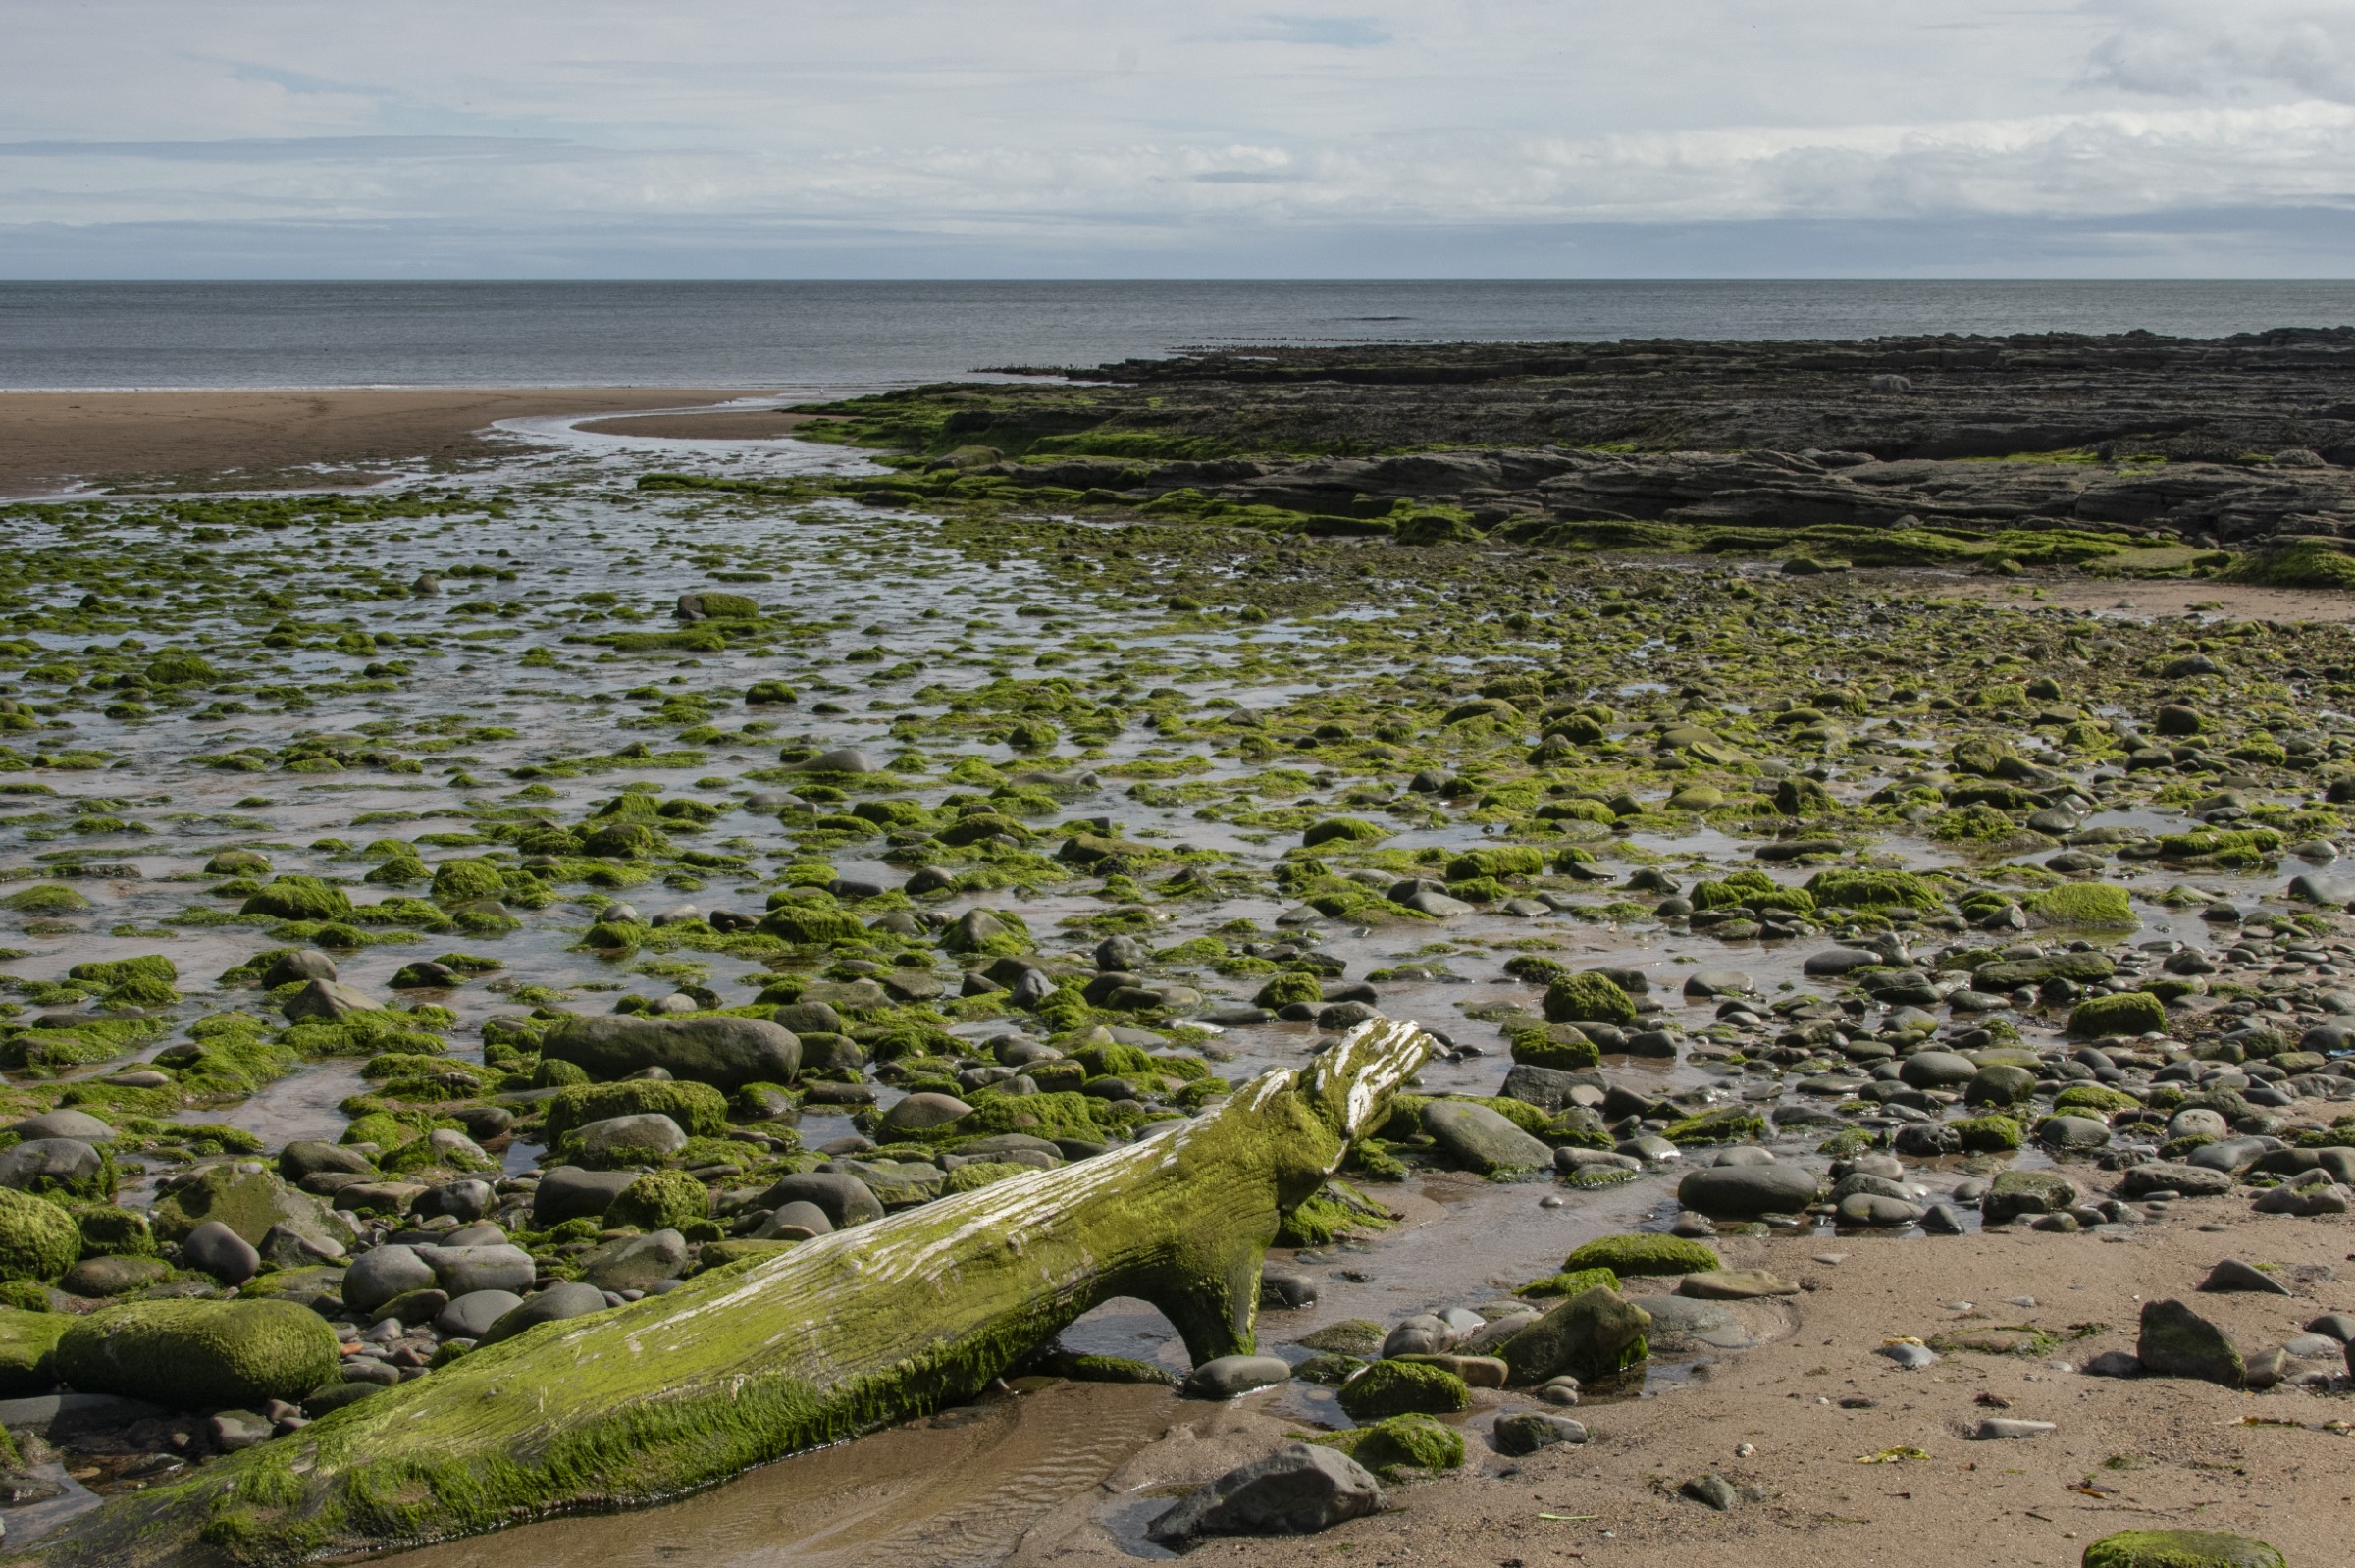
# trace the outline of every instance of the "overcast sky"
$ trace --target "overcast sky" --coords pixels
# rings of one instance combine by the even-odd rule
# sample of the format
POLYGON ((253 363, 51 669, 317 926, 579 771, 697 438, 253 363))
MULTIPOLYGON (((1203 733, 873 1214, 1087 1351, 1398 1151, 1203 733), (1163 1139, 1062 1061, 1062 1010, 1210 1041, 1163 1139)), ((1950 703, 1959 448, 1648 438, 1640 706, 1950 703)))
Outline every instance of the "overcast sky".
POLYGON ((2355 0, 1365 0, 1352 4, 1096 0, 516 0, 351 5, 309 0, 0 0, 0 275, 58 276, 2348 276, 2355 253, 2355 0))

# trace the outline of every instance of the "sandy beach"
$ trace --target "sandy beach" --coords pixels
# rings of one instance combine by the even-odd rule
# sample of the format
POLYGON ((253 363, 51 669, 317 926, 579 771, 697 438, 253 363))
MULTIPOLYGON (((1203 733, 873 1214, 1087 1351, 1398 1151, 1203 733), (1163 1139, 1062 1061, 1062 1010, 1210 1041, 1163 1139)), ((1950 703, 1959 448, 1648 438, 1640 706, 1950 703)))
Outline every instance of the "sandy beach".
POLYGON ((243 487, 270 488, 321 483, 323 474, 391 462, 479 459, 498 449, 480 436, 496 420, 533 415, 588 414, 690 405, 743 395, 740 392, 713 389, 582 388, 578 389, 377 389, 84 392, 0 392, 0 496, 35 494, 74 483, 170 482, 183 484, 231 478, 243 487))

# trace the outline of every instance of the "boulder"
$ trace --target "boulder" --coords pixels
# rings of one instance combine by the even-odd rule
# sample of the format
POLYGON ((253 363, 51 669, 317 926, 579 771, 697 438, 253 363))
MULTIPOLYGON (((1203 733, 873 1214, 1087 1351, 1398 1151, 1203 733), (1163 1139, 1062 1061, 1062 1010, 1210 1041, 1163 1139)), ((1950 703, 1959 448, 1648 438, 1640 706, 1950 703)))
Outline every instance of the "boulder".
POLYGON ((0 1188, 0 1281, 43 1281, 56 1279, 80 1259, 81 1235, 72 1216, 53 1203, 7 1188, 0 1188))
POLYGON ((2240 1353, 2224 1331, 2177 1300, 2164 1299, 2143 1304, 2136 1355, 2144 1371, 2155 1376, 2194 1379, 2237 1388, 2245 1383, 2245 1364, 2240 1353))
POLYGON ((59 1376, 78 1390, 151 1399, 179 1409, 257 1407, 272 1399, 293 1401, 339 1375, 339 1342, 324 1319, 304 1305, 275 1300, 152 1300, 106 1307, 77 1320, 58 1341, 54 1362, 59 1376))
POLYGON ((226 1285, 241 1285, 259 1271, 262 1259, 259 1250, 219 1221, 208 1221, 193 1229, 182 1243, 183 1257, 188 1266, 211 1276, 226 1285))
POLYGON ((689 1262, 686 1242, 679 1231, 666 1228, 602 1244, 580 1259, 583 1280, 604 1292, 646 1291, 661 1281, 680 1278, 689 1262))
POLYGON ((1182 1392, 1188 1397, 1204 1399, 1224 1399, 1289 1381, 1292 1375, 1290 1366, 1280 1357, 1238 1354, 1214 1358, 1194 1368, 1182 1385, 1182 1392))
POLYGON ((572 1281, 557 1284, 527 1299, 498 1318, 478 1339, 484 1346, 503 1340, 546 1323, 561 1321, 604 1310, 607 1304, 602 1291, 585 1282, 572 1281))
POLYGON ((342 1245, 350 1239, 351 1229, 315 1197, 290 1187, 272 1173, 233 1163, 206 1167, 189 1181, 173 1189, 157 1206, 153 1226, 159 1240, 183 1241, 200 1223, 218 1221, 248 1242, 258 1247, 274 1227, 283 1226, 298 1234, 342 1245))
POLYGON ((350 1311, 365 1316, 407 1292, 436 1287, 439 1278, 424 1254, 433 1249, 420 1249, 396 1243, 386 1243, 360 1255, 346 1270, 341 1288, 342 1299, 350 1311))
POLYGON ((1506 1364, 1512 1385, 1531 1385, 1564 1374, 1590 1383, 1609 1378, 1644 1360, 1648 1353, 1645 1335, 1650 1325, 1650 1315, 1607 1287, 1598 1285, 1566 1298, 1504 1343, 1496 1353, 1506 1364))
POLYGON ((731 1089, 753 1082, 789 1082, 801 1065, 798 1039, 792 1032, 767 1020, 728 1017, 677 1019, 620 1016, 575 1018, 553 1026, 542 1041, 543 1059, 574 1063, 598 1078, 623 1078, 653 1067, 662 1068, 674 1077, 731 1089))
POLYGON ((1331 1448, 1292 1441, 1266 1457, 1228 1472, 1156 1517, 1146 1530, 1150 1541, 1174 1547, 1203 1537, 1308 1534, 1381 1510, 1385 1497, 1371 1473, 1353 1459, 1331 1448))
POLYGON ((69 1137, 47 1137, 25 1140, 0 1152, 0 1186, 36 1193, 61 1192, 80 1197, 104 1199, 113 1197, 112 1166, 91 1143, 69 1137))
POLYGON ((1551 1170, 1554 1161, 1551 1148, 1490 1108, 1467 1102, 1435 1099, 1422 1108, 1422 1127, 1446 1153, 1465 1166, 1486 1175, 1513 1171, 1551 1170))
POLYGON ((687 1145, 688 1135, 670 1117, 654 1111, 594 1121, 576 1129, 570 1138, 582 1157, 596 1164, 639 1162, 671 1154, 687 1145))
POLYGON ((1815 1201, 1819 1182, 1813 1173, 1794 1164, 1780 1162, 1767 1165, 1718 1166, 1690 1171, 1679 1183, 1676 1195, 1681 1206, 1714 1218, 1753 1219, 1771 1213, 1796 1213, 1815 1201))
POLYGON ((453 1297, 434 1319, 433 1328, 445 1337, 478 1339, 503 1316, 523 1304, 523 1298, 514 1292, 502 1289, 487 1289, 453 1297))
POLYGON ((440 1287, 454 1299, 477 1293, 500 1291, 521 1292, 529 1289, 538 1273, 530 1253, 510 1244, 418 1247, 415 1254, 431 1271, 440 1287))
POLYGON ((762 1207, 778 1208, 798 1202, 812 1204, 837 1230, 883 1218, 883 1206, 870 1187, 855 1176, 839 1173, 812 1173, 786 1176, 775 1182, 759 1200, 762 1207))
POLYGON ((70 1108, 59 1108, 37 1116, 20 1121, 4 1128, 23 1141, 57 1138, 75 1139, 87 1143, 108 1141, 115 1137, 115 1131, 108 1124, 84 1112, 70 1108))
POLYGON ((628 1171, 592 1171, 576 1166, 558 1166, 547 1171, 535 1191, 531 1213, 532 1228, 543 1230, 575 1218, 599 1219, 636 1178, 636 1174, 628 1171))

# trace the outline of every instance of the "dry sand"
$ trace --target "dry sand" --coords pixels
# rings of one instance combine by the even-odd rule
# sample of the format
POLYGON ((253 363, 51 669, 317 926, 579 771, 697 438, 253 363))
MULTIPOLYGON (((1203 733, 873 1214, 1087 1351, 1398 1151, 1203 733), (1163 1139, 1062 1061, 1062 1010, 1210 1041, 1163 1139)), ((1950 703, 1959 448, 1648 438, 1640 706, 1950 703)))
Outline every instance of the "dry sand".
POLYGON ((103 483, 217 481, 233 469, 235 484, 259 488, 320 484, 324 477, 306 464, 346 471, 368 464, 476 460, 513 447, 484 441, 480 434, 496 420, 534 415, 587 414, 713 402, 744 394, 729 390, 610 388, 533 390, 500 389, 44 392, 0 392, 0 496, 34 494, 76 481, 103 483))

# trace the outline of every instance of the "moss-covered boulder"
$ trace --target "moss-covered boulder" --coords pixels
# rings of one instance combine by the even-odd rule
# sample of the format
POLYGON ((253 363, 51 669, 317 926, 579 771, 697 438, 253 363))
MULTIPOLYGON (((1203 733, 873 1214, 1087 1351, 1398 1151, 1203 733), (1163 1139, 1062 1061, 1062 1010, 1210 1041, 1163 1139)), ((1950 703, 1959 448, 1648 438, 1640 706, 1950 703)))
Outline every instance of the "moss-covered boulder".
POLYGON ((154 1400, 180 1409, 256 1408, 269 1399, 294 1400, 340 1375, 339 1342, 323 1318, 305 1306, 286 1301, 154 1300, 108 1307, 77 1319, 57 1342, 53 1359, 58 1376, 78 1389, 154 1400))
POLYGON ((286 920, 312 921, 347 920, 353 912, 350 900, 342 890, 311 875, 286 874, 277 877, 245 899, 239 910, 242 914, 267 915, 286 920))
POLYGON ((2164 1002, 2148 992, 2134 991, 2091 998, 2078 1004, 2070 1014, 2067 1032, 2080 1038, 2165 1033, 2169 1021, 2164 1002))
POLYGON ((799 1040, 787 1029, 764 1019, 730 1017, 676 1019, 646 1017, 608 1016, 568 1019, 550 1029, 542 1042, 543 1059, 572 1062, 597 1078, 619 1079, 657 1066, 680 1079, 730 1089, 752 1082, 786 1082, 797 1074, 800 1063, 799 1040))
POLYGON ((645 1113, 664 1114, 692 1136, 718 1136, 726 1130, 727 1097, 709 1084, 690 1081, 634 1079, 610 1083, 578 1085, 562 1089, 548 1102, 545 1141, 551 1146, 574 1129, 593 1122, 645 1113))
POLYGON ((0 1306, 0 1397, 13 1398, 47 1392, 57 1380, 52 1356, 58 1340, 77 1320, 71 1314, 27 1311, 0 1306))
POLYGON ((1469 1386, 1455 1374, 1438 1366, 1384 1359, 1376 1362, 1338 1390, 1337 1401, 1353 1421, 1370 1421, 1408 1413, 1440 1414, 1466 1410, 1472 1401, 1469 1386))
POLYGON ((506 890, 505 881, 497 864, 483 859, 459 859, 444 862, 434 870, 431 892, 436 900, 445 903, 454 903, 502 898, 506 890))
POLYGON ((81 1234, 72 1216, 57 1204, 8 1188, 0 1188, 0 1281, 52 1281, 78 1262, 81 1252, 81 1234))
POLYGON ((1598 1066, 1600 1059, 1599 1047, 1570 1023, 1537 1024, 1532 1021, 1507 1028, 1511 1060, 1517 1065, 1563 1071, 1585 1071, 1598 1066))
POLYGON ((218 1220, 249 1244, 260 1246, 272 1228, 283 1225, 307 1238, 336 1240, 340 1245, 348 1240, 350 1231, 319 1199, 294 1188, 268 1171, 242 1171, 231 1163, 205 1168, 190 1180, 170 1192, 156 1207, 152 1230, 165 1241, 181 1241, 199 1225, 218 1220))
POLYGON ((1394 1479, 1402 1472, 1437 1472, 1461 1466, 1465 1453, 1461 1432, 1426 1414, 1404 1414, 1313 1438, 1320 1445, 1336 1449, 1385 1479, 1394 1479))
POLYGON ((2031 922, 2047 927, 2130 931, 2141 925, 2130 905, 2127 889, 2110 884, 2089 882, 2067 884, 2051 888, 2024 901, 2021 907, 2031 922))
POLYGON ((1564 1272, 1605 1268, 1620 1278, 1668 1276, 1718 1271, 1724 1267, 1721 1258, 1711 1247, 1698 1240, 1658 1233, 1623 1233, 1600 1237, 1580 1246, 1563 1261, 1564 1272))
POLYGON ((1587 1382, 1604 1380, 1644 1361, 1648 1354, 1646 1335, 1651 1324, 1650 1314, 1607 1288, 1598 1286, 1566 1298, 1503 1344, 1496 1353, 1506 1364, 1512 1385, 1529 1385, 1565 1374, 1587 1382))
POLYGON ((1869 909, 1901 906, 1935 912, 1944 904, 1934 884, 1914 873, 1883 869, 1834 869, 1817 872, 1805 886, 1820 907, 1869 909))
POLYGON ((1544 994, 1544 1009, 1546 1020, 1556 1023, 1597 1022, 1621 1026, 1633 1023, 1636 1014, 1632 1000, 1620 986, 1605 974, 1586 972, 1556 978, 1544 994))
POLYGON ((677 1229, 692 1222, 707 1219, 709 1212, 709 1194, 702 1182, 683 1172, 658 1171, 642 1174, 620 1192, 606 1212, 603 1223, 608 1227, 634 1227, 647 1231, 677 1229))
POLYGON ((2282 1554, 2266 1542, 2252 1538, 2216 1532, 2183 1530, 2131 1530, 2105 1537, 2087 1545, 2081 1557, 2081 1568, 2287 1568, 2282 1554))

